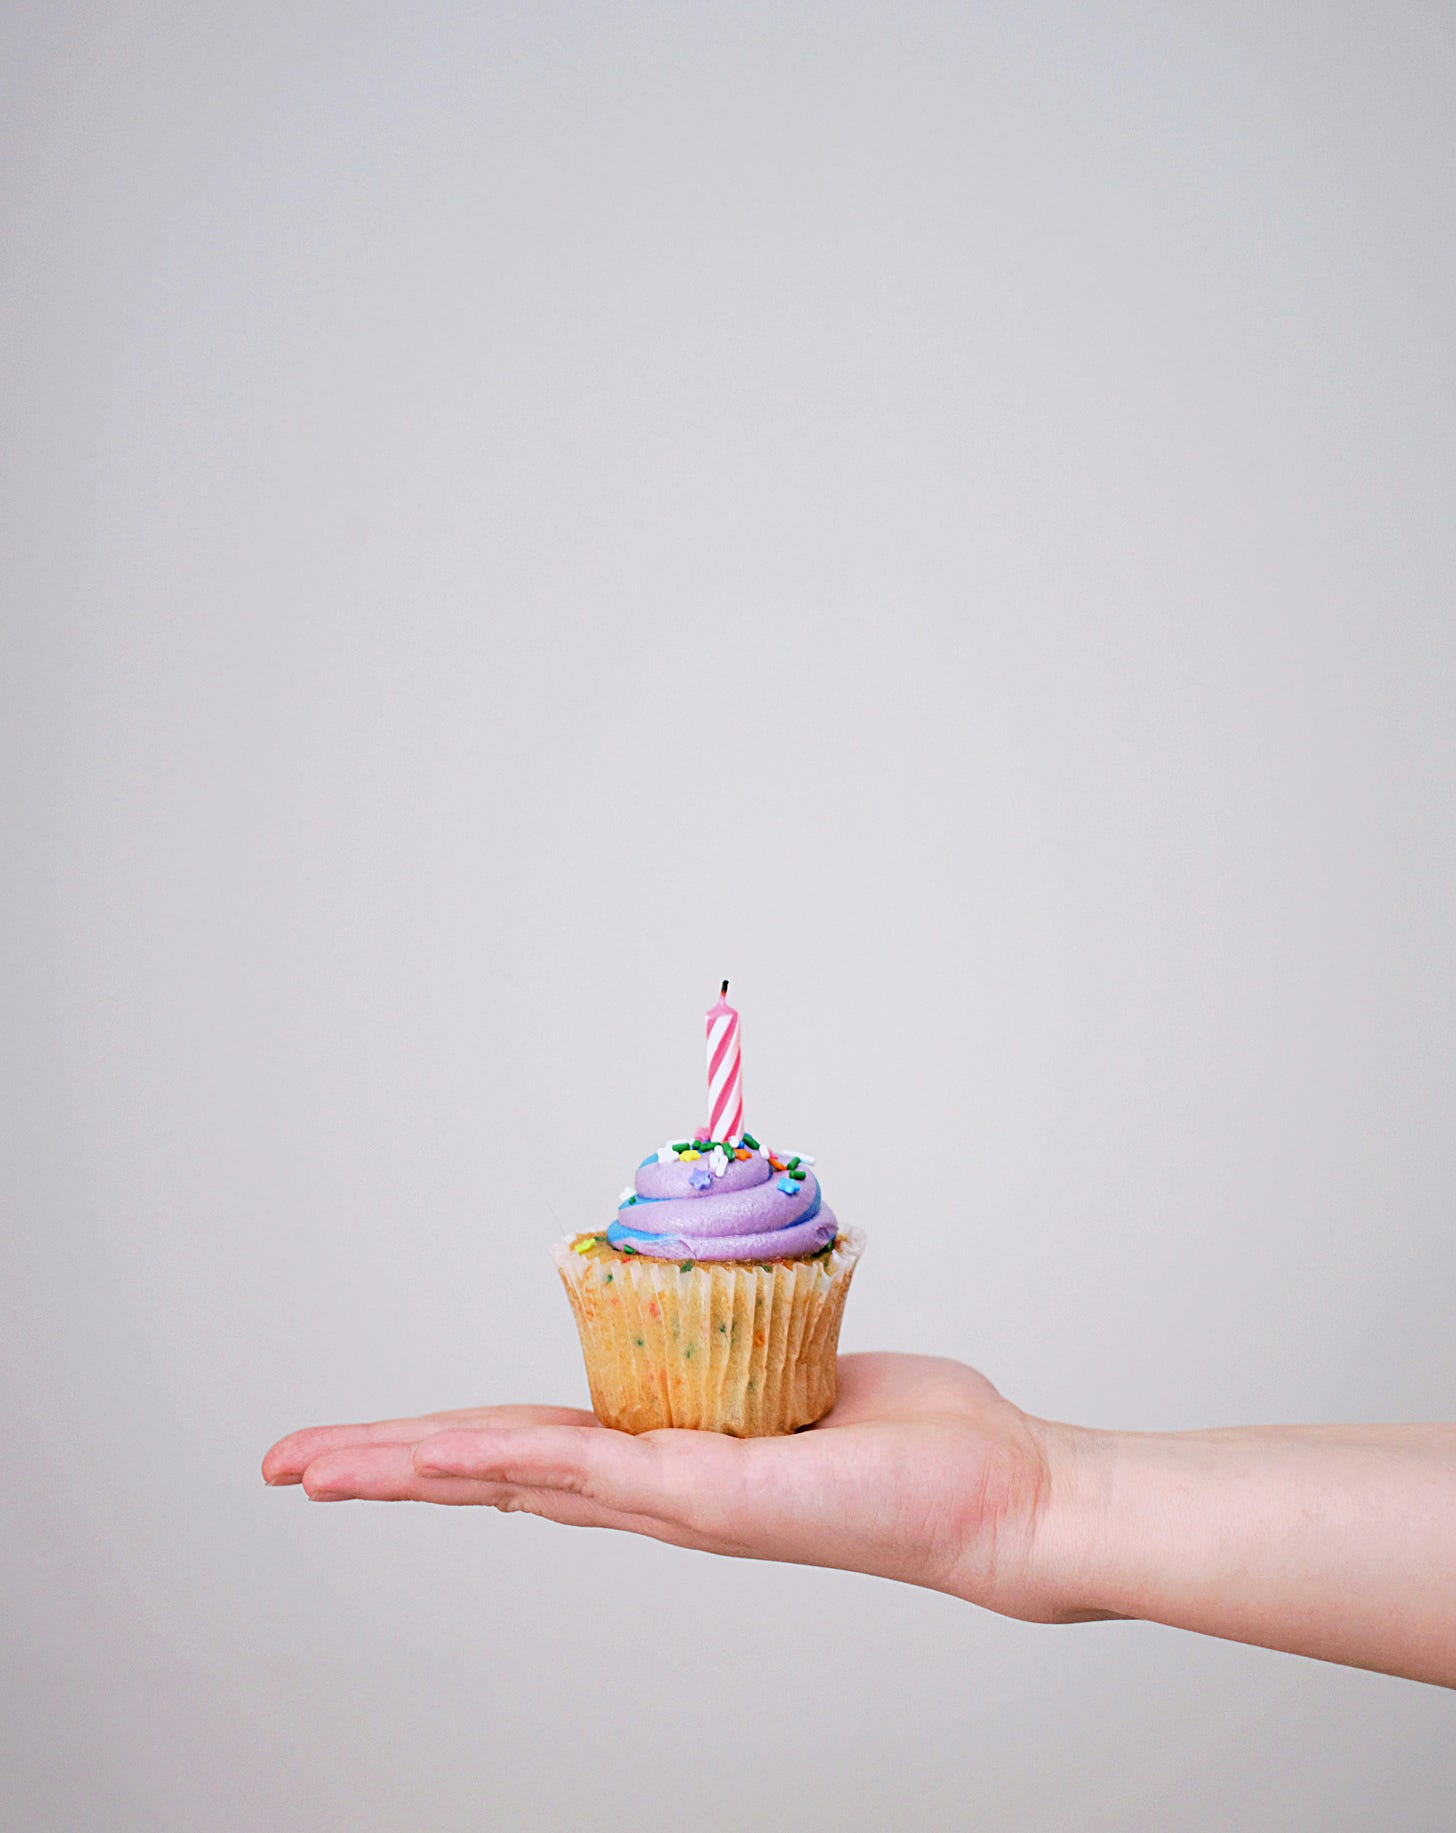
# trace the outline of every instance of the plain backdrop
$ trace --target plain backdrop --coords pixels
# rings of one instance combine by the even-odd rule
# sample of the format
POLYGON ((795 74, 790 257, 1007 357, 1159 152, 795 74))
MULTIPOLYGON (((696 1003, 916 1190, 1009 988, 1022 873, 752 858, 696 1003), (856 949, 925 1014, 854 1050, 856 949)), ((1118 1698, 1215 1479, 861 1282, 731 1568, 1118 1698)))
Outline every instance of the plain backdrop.
POLYGON ((844 1343, 964 1356, 1029 1409, 1100 1426, 1452 1416, 1456 414, 1456 12, 1433 4, 20 4, 0 24, 4 794, 3 1273, 5 1818, 28 1833, 406 1833, 476 1829, 1425 1829, 1448 1822, 1456 1770, 1448 1694, 1138 1624, 1032 1627, 860 1576, 746 1564, 479 1511, 315 1506, 259 1483, 262 1450, 295 1425, 504 1399, 583 1400, 578 1348, 547 1252, 559 1230, 601 1224, 642 1153, 703 1117, 702 1013, 726 974, 742 1011, 748 1124, 817 1158, 831 1203, 868 1236, 844 1343))

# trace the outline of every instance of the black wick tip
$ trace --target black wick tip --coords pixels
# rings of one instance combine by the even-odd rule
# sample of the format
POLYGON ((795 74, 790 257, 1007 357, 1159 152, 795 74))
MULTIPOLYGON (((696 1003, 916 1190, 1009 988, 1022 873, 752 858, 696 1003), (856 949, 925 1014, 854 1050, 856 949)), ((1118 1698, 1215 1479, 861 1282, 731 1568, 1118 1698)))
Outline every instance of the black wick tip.
POLYGON ((727 979, 723 979, 721 987, 721 996, 726 997, 729 983, 727 979))

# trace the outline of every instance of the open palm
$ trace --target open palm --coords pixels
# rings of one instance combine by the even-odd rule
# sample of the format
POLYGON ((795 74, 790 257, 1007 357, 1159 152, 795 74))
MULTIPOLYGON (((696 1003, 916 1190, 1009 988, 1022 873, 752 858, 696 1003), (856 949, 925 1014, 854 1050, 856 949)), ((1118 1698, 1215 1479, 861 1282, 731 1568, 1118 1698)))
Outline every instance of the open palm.
POLYGON ((837 1406, 818 1426, 786 1438, 738 1439, 707 1432, 664 1430, 633 1436, 602 1427, 583 1409, 521 1406, 485 1407, 368 1424, 311 1428, 288 1436, 267 1453, 262 1472, 270 1484, 300 1483, 314 1500, 411 1500, 529 1512, 566 1524, 624 1529, 680 1545, 726 1554, 854 1569, 942 1589, 1012 1615, 1041 1619, 1062 1614, 1039 1594, 1030 1555, 1049 1479, 1043 1426, 1003 1399, 983 1376, 955 1361, 907 1355, 860 1354, 839 1359, 837 1406))

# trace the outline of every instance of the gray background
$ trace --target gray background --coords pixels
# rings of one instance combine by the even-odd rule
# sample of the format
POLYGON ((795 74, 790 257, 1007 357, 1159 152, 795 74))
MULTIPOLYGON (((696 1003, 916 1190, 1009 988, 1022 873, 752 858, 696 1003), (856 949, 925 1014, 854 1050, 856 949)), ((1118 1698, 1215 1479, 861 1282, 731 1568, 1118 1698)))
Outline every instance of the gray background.
POLYGON ((3 1116, 7 1809, 25 1829, 908 1828, 1425 1828, 1447 1823, 1456 1771, 1447 1694, 1141 1625, 1033 1628, 858 1576, 748 1565, 481 1512, 313 1506, 260 1487, 257 1457, 293 1425, 495 1399, 582 1399, 585 1383, 546 1247, 559 1228, 600 1223, 638 1156, 702 1114, 701 1013, 725 973, 743 1010, 749 1124, 818 1155, 832 1202, 870 1237, 845 1342, 963 1355, 1033 1410, 1100 1425, 1449 1417, 1452 1409, 1453 385, 1456 16, 1448 6, 10 5, 3 22, 5 1070, 3 1116))

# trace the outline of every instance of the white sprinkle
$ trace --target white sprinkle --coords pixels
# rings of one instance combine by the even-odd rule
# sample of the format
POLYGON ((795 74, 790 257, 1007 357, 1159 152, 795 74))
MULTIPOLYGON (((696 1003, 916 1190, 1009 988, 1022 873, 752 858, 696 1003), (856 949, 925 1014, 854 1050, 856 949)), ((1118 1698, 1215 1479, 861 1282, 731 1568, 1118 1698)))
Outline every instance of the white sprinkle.
POLYGON ((677 1155, 673 1145, 669 1143, 660 1148, 657 1154, 657 1163, 677 1163, 677 1155))
POLYGON ((766 1160, 770 1157, 770 1152, 768 1147, 761 1144, 758 1148, 758 1156, 766 1160))
POLYGON ((813 1155, 799 1153, 801 1154, 789 1154, 790 1159, 796 1156, 801 1164, 812 1166, 816 1162, 813 1155))
POLYGON ((627 1203, 631 1197, 635 1195, 635 1187, 629 1185, 623 1189, 618 1199, 618 1206, 619 1208, 627 1203))
POLYGON ((713 1175, 721 1178, 725 1173, 728 1167, 729 1161, 721 1146, 717 1146, 709 1157, 709 1167, 713 1175))

